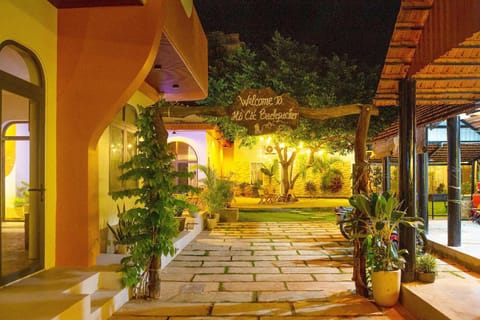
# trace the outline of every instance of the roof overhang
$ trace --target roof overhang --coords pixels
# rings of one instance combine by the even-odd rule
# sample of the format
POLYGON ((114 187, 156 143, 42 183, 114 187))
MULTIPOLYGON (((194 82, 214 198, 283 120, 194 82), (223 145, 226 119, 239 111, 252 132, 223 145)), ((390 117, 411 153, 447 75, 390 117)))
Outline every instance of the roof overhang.
POLYGON ((168 6, 165 6, 167 11, 160 47, 152 69, 146 78, 146 82, 156 89, 168 101, 191 101, 204 99, 208 94, 208 42, 196 11, 189 1, 169 1, 168 6))
MULTIPOLYGON (((480 129, 480 14, 480 2, 468 0, 402 0, 397 19, 374 99, 375 106, 399 106, 399 81, 407 78, 416 79, 416 114, 417 138, 425 126, 464 113, 471 115, 466 121, 475 129, 480 129)), ((399 125, 398 120, 373 140, 375 152, 379 156, 394 155, 397 146, 399 125)), ((437 151, 436 161, 443 157, 443 153, 437 151)), ((463 161, 469 161, 477 157, 473 154, 463 161)))
MULTIPOLYGON (((157 96, 169 101, 190 101, 204 99, 208 94, 208 46, 207 39, 192 0, 169 0, 162 6, 165 10, 165 22, 162 29, 163 33, 154 63, 145 81, 150 87, 157 91, 157 95, 151 93, 150 96, 157 96)), ((147 0, 47 0, 59 9, 89 7, 112 6, 136 6, 143 5, 147 0)))
POLYGON ((57 8, 75 8, 88 7, 111 6, 122 6, 139 5, 143 5, 146 0, 47 0, 57 8))
POLYGON ((373 103, 378 106, 385 106, 398 105, 398 81, 405 78, 411 78, 416 80, 416 97, 417 105, 450 105, 474 103, 480 100, 480 2, 468 0, 402 0, 401 5, 373 103))

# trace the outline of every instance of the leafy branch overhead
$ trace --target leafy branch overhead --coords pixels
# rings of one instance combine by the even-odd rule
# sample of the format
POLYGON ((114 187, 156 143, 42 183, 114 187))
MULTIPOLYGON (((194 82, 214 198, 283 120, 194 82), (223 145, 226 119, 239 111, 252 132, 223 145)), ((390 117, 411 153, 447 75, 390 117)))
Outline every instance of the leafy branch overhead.
MULTIPOLYGON (((233 52, 211 59, 209 70, 209 94, 207 99, 197 102, 198 105, 214 107, 218 110, 219 106, 229 107, 233 105, 236 96, 244 89, 271 88, 279 94, 287 93, 300 103, 301 124, 290 136, 297 141, 323 141, 328 149, 342 153, 353 150, 358 110, 343 108, 348 105, 371 104, 378 80, 380 68, 360 65, 346 56, 336 56, 326 57, 319 55, 318 47, 314 45, 306 45, 282 36, 277 32, 273 36, 271 41, 264 46, 263 50, 256 51, 244 46, 233 52), (324 113, 325 119, 306 119, 324 113), (336 111, 332 107, 343 106, 336 111)), ((247 138, 246 130, 230 122, 226 114, 213 116, 210 120, 219 126, 227 139, 247 138)), ((396 119, 396 108, 382 108, 379 114, 370 125, 369 135, 373 136, 396 119)))

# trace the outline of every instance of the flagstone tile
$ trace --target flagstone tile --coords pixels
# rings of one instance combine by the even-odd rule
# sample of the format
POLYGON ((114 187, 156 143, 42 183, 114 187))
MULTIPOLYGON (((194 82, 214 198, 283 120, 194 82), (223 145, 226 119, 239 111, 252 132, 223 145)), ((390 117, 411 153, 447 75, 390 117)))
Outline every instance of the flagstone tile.
POLYGON ((298 291, 315 290, 320 290, 327 291, 333 293, 342 292, 355 289, 355 284, 351 281, 325 282, 319 282, 321 281, 313 282, 288 282, 286 283, 288 290, 298 291))
POLYGON ((169 301, 176 296, 185 294, 189 294, 202 295, 208 292, 212 292, 213 291, 217 292, 220 288, 220 284, 218 282, 202 283, 182 282, 166 281, 162 281, 160 285, 160 299, 163 301, 169 301))
POLYGON ((232 255, 232 261, 267 261, 271 260, 275 261, 278 260, 276 256, 238 256, 234 255, 233 257, 232 255))
POLYGON ((162 319, 161 316, 206 316, 210 314, 211 307, 211 303, 179 303, 167 302, 138 299, 136 300, 132 300, 115 313, 116 316, 129 316, 134 315, 140 319, 162 319))
POLYGON ((281 270, 282 273, 340 273, 340 272, 337 268, 325 267, 320 267, 314 266, 316 267, 282 267, 281 270))
POLYGON ((272 255, 279 256, 283 256, 290 255, 288 256, 294 255, 298 256, 298 254, 296 250, 255 250, 254 253, 255 256, 267 256, 272 255))
POLYGON ((234 251, 226 250, 224 251, 209 251, 209 256, 214 256, 233 255, 240 256, 238 255, 247 256, 252 256, 253 254, 253 250, 236 250, 234 251))
POLYGON ((205 261, 202 266, 203 267, 253 267, 253 262, 249 261, 205 261))
POLYGON ((257 300, 260 302, 266 302, 285 301, 296 302, 304 300, 324 300, 330 296, 330 292, 318 290, 315 291, 311 290, 304 291, 298 290, 296 291, 291 290, 287 291, 263 291, 257 293, 257 300))
POLYGON ((198 267, 202 266, 202 261, 198 260, 192 261, 185 261, 173 260, 167 265, 170 267, 198 267))
POLYGON ((207 274, 217 273, 221 274, 225 273, 225 267, 211 267, 207 268, 199 267, 166 267, 162 272, 162 273, 169 274, 173 273, 175 274, 179 273, 192 274, 196 274, 209 273, 207 274))
MULTIPOLYGON (((309 256, 293 255, 281 255, 277 256, 279 260, 286 261, 303 261, 306 259, 310 259, 313 257, 309 256)), ((318 257, 317 255, 316 257, 318 257)))
POLYGON ((311 281, 315 280, 312 275, 308 274, 277 274, 267 273, 261 274, 257 273, 255 276, 255 280, 258 282, 263 281, 311 281))
POLYGON ((289 267, 302 266, 306 266, 304 260, 297 260, 299 261, 292 260, 280 261, 274 260, 276 261, 253 261, 254 266, 259 267, 271 267, 269 266, 278 267, 289 267))
POLYGON ((313 274, 315 280, 320 281, 333 281, 331 282, 338 281, 352 281, 352 273, 344 273, 336 274, 328 273, 325 273, 321 274, 313 274))
POLYGON ((320 302, 304 301, 294 303, 295 311, 297 315, 318 316, 335 316, 339 317, 344 316, 372 316, 376 315, 380 316, 381 312, 376 305, 365 299, 350 299, 345 301, 330 301, 326 302, 324 301, 320 302))
POLYGON ((183 249, 181 253, 183 255, 198 256, 202 256, 207 255, 208 252, 205 250, 187 250, 183 249))
POLYGON ((282 290, 286 290, 286 285, 282 282, 224 282, 222 286, 223 290, 228 291, 265 291, 282 290))
POLYGON ((199 294, 191 293, 185 293, 179 294, 174 296, 169 299, 170 302, 178 302, 201 303, 235 303, 254 302, 255 297, 254 293, 249 291, 239 292, 212 291, 211 291, 199 294))
POLYGON ((241 303, 237 304, 227 303, 223 303, 215 304, 212 311, 212 315, 217 316, 223 316, 246 315, 270 315, 285 316, 292 315, 291 307, 290 303, 271 302, 273 303, 241 303))
POLYGON ((257 267, 229 267, 228 270, 228 274, 245 273, 259 274, 264 273, 280 273, 280 269, 275 267, 261 267, 255 266, 257 267))
POLYGON ((161 281, 183 281, 187 282, 192 281, 195 275, 194 273, 161 273, 160 276, 161 281))
POLYGON ((233 282, 243 281, 248 282, 254 281, 254 278, 252 274, 201 274, 197 274, 193 279, 194 282, 233 282))
MULTIPOLYGON (((228 256, 204 256, 200 257, 196 256, 187 256, 177 255, 179 256, 175 257, 175 260, 180 261, 230 261, 232 257, 228 256)), ((168 269, 169 267, 165 268, 168 269)))
POLYGON ((279 241, 274 241, 273 243, 272 241, 272 245, 276 247, 292 247, 292 243, 288 241, 281 242, 279 241))

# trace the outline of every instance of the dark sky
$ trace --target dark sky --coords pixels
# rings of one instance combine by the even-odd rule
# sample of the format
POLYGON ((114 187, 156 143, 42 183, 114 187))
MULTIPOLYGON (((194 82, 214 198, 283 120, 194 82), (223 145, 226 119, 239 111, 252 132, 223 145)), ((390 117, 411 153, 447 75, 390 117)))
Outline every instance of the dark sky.
POLYGON ((223 31, 227 33, 239 33, 241 40, 252 46, 260 46, 271 39, 273 33, 276 29, 282 34, 303 43, 315 44, 319 47, 322 54, 328 56, 332 53, 342 54, 346 53, 351 57, 361 62, 382 65, 384 60, 401 0, 232 0, 194 0, 201 21, 205 32, 216 31, 223 31))

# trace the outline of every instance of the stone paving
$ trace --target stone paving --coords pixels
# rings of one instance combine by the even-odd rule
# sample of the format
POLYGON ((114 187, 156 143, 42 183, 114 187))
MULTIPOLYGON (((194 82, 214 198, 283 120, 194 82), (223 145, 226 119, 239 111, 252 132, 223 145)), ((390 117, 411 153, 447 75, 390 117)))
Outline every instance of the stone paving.
POLYGON ((270 222, 266 223, 243 223, 221 224, 213 231, 204 231, 173 260, 162 272, 161 297, 159 301, 132 300, 121 308, 111 319, 117 320, 136 319, 154 319, 175 320, 202 319, 206 320, 221 319, 241 320, 280 319, 414 319, 400 306, 383 310, 367 299, 354 294, 354 284, 351 280, 352 268, 352 249, 349 243, 342 238, 335 224, 322 222, 270 222))

